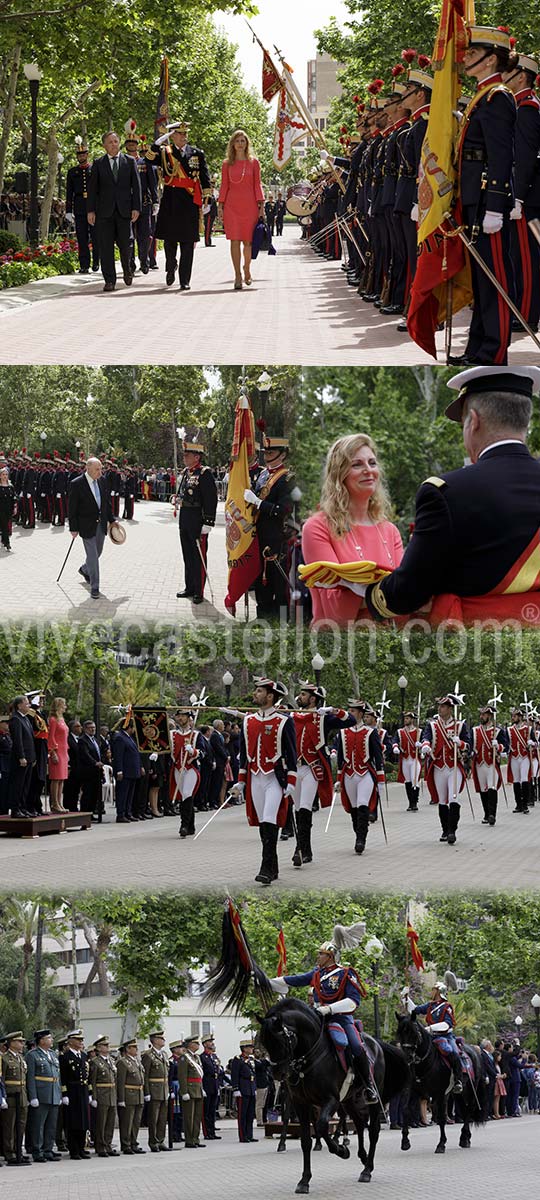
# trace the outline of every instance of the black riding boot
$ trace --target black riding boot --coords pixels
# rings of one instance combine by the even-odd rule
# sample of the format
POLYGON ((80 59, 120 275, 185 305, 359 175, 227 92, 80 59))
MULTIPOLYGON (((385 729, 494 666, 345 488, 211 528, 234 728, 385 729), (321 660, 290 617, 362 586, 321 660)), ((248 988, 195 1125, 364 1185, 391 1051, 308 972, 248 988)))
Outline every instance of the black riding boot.
POLYGON ((262 822, 259 827, 259 831, 262 844, 262 855, 261 866, 258 874, 255 878, 256 881, 268 885, 272 882, 272 848, 270 842, 271 831, 275 828, 277 836, 277 826, 273 826, 268 823, 262 822))
POLYGON ((411 789, 411 785, 409 781, 405 781, 405 787, 406 793, 408 800, 408 807, 406 811, 411 811, 412 806, 411 789))
POLYGON ((522 796, 522 813, 529 813, 529 804, 531 788, 531 783, 527 781, 521 784, 522 796))
POLYGON ((448 844, 454 844, 456 840, 456 832, 460 817, 460 805, 454 801, 449 804, 448 831, 448 844))
POLYGON ((181 823, 179 832, 182 839, 194 833, 194 813, 192 796, 181 800, 180 809, 181 823))
POLYGON ((491 826, 495 825, 497 812, 498 800, 498 793, 496 788, 488 790, 488 821, 491 826))
POLYGON ((278 857, 277 848, 279 829, 277 825, 269 824, 268 842, 269 846, 269 863, 271 875, 271 881, 277 880, 279 875, 278 857))
POLYGON ((522 792, 522 784, 514 782, 513 787, 514 794, 515 800, 515 807, 513 811, 515 813, 520 813, 523 811, 522 792))
POLYGON ((490 791, 489 789, 480 793, 480 797, 484 814, 481 824, 489 824, 490 802, 490 791))
POLYGON ((355 1074, 355 1080, 363 1087, 367 1104, 369 1105, 378 1103, 378 1096, 372 1080, 367 1053, 363 1052, 353 1057, 353 1067, 355 1074))
POLYGON ((311 863, 313 858, 311 839, 312 823, 312 812, 308 810, 301 810, 304 815, 304 830, 302 850, 302 854, 304 863, 311 863))
POLYGON ((456 1050, 451 1057, 451 1062, 454 1081, 453 1088, 453 1094, 461 1094, 463 1091, 463 1067, 458 1053, 456 1050))
POLYGON ((413 812, 418 812, 419 792, 420 790, 418 786, 415 787, 411 782, 410 786, 411 792, 410 808, 409 810, 413 812))
POLYGON ((296 813, 296 843, 294 852, 292 858, 292 865, 298 868, 302 866, 303 862, 303 855, 302 832, 303 825, 302 816, 302 811, 300 808, 296 813))
POLYGON ((364 805, 356 809, 357 816, 356 819, 356 832, 355 853, 362 854, 365 848, 368 832, 369 818, 368 806, 364 805))
POLYGON ((294 866, 299 866, 303 863, 308 863, 312 861, 311 836, 312 814, 310 811, 300 808, 296 814, 297 836, 297 845, 292 859, 294 866), (296 861, 299 856, 300 861, 296 861))
POLYGON ((446 842, 448 840, 449 814, 448 806, 443 804, 438 805, 439 818, 442 830, 441 838, 438 840, 446 842))
POLYGON ((289 797, 286 821, 281 831, 281 840, 287 840, 294 836, 293 817, 293 801, 289 797))
POLYGON ((528 803, 530 807, 533 807, 536 802, 537 796, 537 779, 532 779, 529 784, 529 792, 528 803))

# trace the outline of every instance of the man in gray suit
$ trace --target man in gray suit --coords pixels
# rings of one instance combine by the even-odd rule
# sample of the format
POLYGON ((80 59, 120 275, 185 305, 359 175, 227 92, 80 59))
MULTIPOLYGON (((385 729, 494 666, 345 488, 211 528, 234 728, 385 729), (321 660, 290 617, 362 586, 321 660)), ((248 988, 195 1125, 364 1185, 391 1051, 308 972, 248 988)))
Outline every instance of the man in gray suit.
POLYGON ((58 1161, 62 1156, 54 1150, 58 1113, 62 1098, 58 1057, 53 1048, 53 1038, 49 1029, 43 1029, 34 1032, 35 1047, 26 1054, 27 1074, 26 1080, 29 1105, 29 1137, 33 1162, 58 1161))
POLYGON ((75 478, 70 485, 68 508, 69 516, 69 526, 72 538, 82 537, 86 554, 86 562, 79 568, 79 572, 90 586, 92 599, 99 599, 99 562, 108 528, 115 522, 107 486, 102 476, 102 462, 97 458, 91 457, 87 460, 84 474, 75 478))

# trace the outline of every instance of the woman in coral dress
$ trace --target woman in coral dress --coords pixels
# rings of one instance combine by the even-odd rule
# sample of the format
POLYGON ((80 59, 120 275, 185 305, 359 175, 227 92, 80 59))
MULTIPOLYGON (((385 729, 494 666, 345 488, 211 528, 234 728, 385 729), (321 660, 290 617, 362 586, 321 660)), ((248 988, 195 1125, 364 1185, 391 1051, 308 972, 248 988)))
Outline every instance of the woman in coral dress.
MULTIPOLYGON (((305 522, 302 535, 303 556, 306 564, 321 562, 349 563, 359 561, 370 561, 390 571, 398 566, 404 553, 399 529, 389 519, 390 503, 374 443, 368 435, 356 434, 339 438, 329 449, 326 462, 319 510, 305 522)), ((342 583, 331 587, 314 586, 311 590, 314 625, 322 621, 332 621, 341 626, 367 615, 363 599, 363 585, 342 583)))
POLYGON ((68 728, 63 715, 66 709, 66 701, 62 698, 55 698, 51 705, 48 724, 49 731, 48 736, 50 795, 51 812, 67 812, 62 803, 64 782, 68 777, 68 728))
POLYGON ((241 290, 243 285, 241 256, 242 244, 244 252, 244 279, 247 286, 251 286, 251 257, 253 232, 258 218, 264 214, 264 194, 262 189, 259 161, 254 157, 249 137, 242 129, 233 133, 228 145, 226 158, 222 165, 221 186, 219 196, 219 216, 223 222, 226 236, 230 243, 230 251, 235 273, 235 290, 241 290))

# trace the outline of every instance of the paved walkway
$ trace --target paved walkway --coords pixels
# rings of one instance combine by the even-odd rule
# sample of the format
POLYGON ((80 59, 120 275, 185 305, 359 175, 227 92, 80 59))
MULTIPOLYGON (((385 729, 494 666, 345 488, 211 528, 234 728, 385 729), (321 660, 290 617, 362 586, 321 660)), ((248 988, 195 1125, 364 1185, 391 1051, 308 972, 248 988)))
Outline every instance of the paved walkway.
MULTIPOLYGON (((280 878, 274 889, 326 888, 394 891, 483 888, 487 890, 537 888, 540 856, 540 806, 535 806, 528 816, 514 815, 501 798, 496 827, 482 826, 479 800, 474 796, 475 821, 465 796, 456 846, 441 845, 438 815, 425 790, 417 814, 407 813, 403 786, 391 783, 384 812, 388 841, 385 845, 381 819, 370 828, 364 856, 356 856, 350 818, 337 804, 326 835, 327 811, 315 815, 313 833, 314 863, 297 870, 291 865, 293 842, 279 842, 280 878)), ((112 809, 108 811, 101 826, 25 841, 0 836, 0 873, 4 888, 26 890, 39 885, 43 890, 62 888, 192 889, 213 887, 225 891, 253 887, 260 860, 260 842, 257 830, 248 827, 243 806, 235 806, 220 813, 197 839, 179 840, 177 817, 117 826, 112 809)), ((201 830, 212 814, 203 812, 196 817, 197 830, 201 830)))
MULTIPOLYGON (((2 564, 2 620, 70 620, 81 622, 110 619, 142 622, 158 620, 164 622, 189 621, 194 617, 207 619, 228 618, 223 604, 227 586, 227 567, 223 505, 219 505, 216 527, 209 536, 209 570, 214 596, 213 605, 207 582, 204 603, 194 607, 189 600, 176 600, 176 592, 184 588, 183 570, 178 531, 178 519, 174 519, 171 503, 149 501, 136 503, 134 520, 125 524, 127 536, 124 546, 116 546, 107 538, 101 561, 101 600, 92 600, 78 570, 84 557, 83 544, 76 540, 59 584, 55 582, 71 542, 68 529, 37 524, 35 530, 14 529, 11 555, 0 549, 2 564)), ((254 601, 251 615, 255 616, 254 601)))
MULTIPOLYGON (((30 1195, 49 1200, 161 1200, 192 1196, 215 1200, 232 1197, 236 1200, 251 1200, 257 1195, 269 1200, 289 1200, 303 1171, 299 1141, 288 1141, 286 1154, 277 1154, 275 1140, 266 1139, 259 1129, 259 1143, 239 1145, 236 1134, 221 1121, 222 1141, 208 1144, 202 1155, 192 1155, 183 1148, 169 1154, 141 1156, 127 1163, 123 1156, 106 1162, 96 1157, 75 1164, 66 1157, 60 1162, 2 1171, 2 1200, 26 1200, 30 1195)), ((459 1127, 449 1127, 446 1156, 434 1156, 437 1132, 434 1128, 411 1130, 411 1151, 400 1152, 400 1133, 383 1128, 377 1151, 375 1170, 369 1191, 372 1200, 416 1200, 420 1196, 459 1196, 461 1200, 492 1200, 495 1195, 515 1196, 517 1181, 520 1196, 536 1195, 538 1182, 538 1115, 528 1115, 519 1119, 488 1123, 484 1128, 473 1130, 471 1151, 464 1153, 458 1147, 459 1127)), ((324 1151, 313 1155, 310 1194, 320 1200, 339 1195, 340 1200, 355 1200, 359 1194, 359 1165, 355 1139, 351 1140, 351 1158, 344 1162, 324 1151)), ((145 1144, 144 1130, 139 1141, 145 1144)))
MULTIPOLYGON (((261 255, 253 266, 254 287, 233 293, 229 252, 224 238, 217 238, 215 248, 197 247, 191 292, 187 293, 165 286, 162 254, 160 271, 137 276, 129 291, 120 278, 115 294, 103 295, 101 275, 59 277, 0 292, 0 364, 70 364, 81 361, 89 365, 133 363, 133 347, 143 347, 145 363, 239 364, 356 365, 414 365, 434 362, 405 335, 397 332, 395 318, 382 317, 376 309, 363 303, 346 281, 338 263, 322 261, 300 240, 298 226, 286 226, 283 239, 276 239, 278 256, 261 255)), ((509 359, 515 366, 538 362, 538 353, 529 337, 517 335, 509 359)), ((463 352, 470 315, 466 311, 454 321, 453 353, 463 352)), ((439 362, 444 363, 444 334, 437 334, 439 362)))

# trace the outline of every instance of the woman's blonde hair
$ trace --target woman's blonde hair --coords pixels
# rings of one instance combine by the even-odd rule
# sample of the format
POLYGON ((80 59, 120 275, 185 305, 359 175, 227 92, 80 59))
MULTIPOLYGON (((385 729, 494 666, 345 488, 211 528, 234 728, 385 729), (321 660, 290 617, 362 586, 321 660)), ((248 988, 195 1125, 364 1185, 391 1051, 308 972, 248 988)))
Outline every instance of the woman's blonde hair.
POLYGON ((234 131, 229 140, 226 153, 226 160, 229 165, 233 165, 236 160, 234 144, 236 138, 241 135, 246 139, 246 158, 250 160, 254 158, 253 150, 249 136, 244 129, 238 129, 234 131))
POLYGON ((58 718, 59 714, 59 706, 63 704, 65 709, 66 705, 66 701, 65 698, 61 697, 57 697, 52 700, 49 712, 49 716, 54 716, 52 717, 58 718))
MULTIPOLYGON (((339 538, 344 536, 351 530, 350 496, 344 483, 356 454, 362 447, 367 446, 377 457, 377 451, 374 441, 366 434, 354 434, 338 438, 328 450, 324 471, 321 493, 320 510, 325 513, 331 533, 339 538)), ((391 515, 391 505, 382 470, 379 462, 379 480, 368 505, 368 512, 371 519, 376 522, 389 519, 391 515)))

